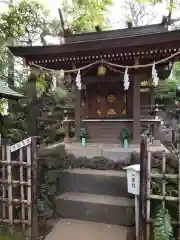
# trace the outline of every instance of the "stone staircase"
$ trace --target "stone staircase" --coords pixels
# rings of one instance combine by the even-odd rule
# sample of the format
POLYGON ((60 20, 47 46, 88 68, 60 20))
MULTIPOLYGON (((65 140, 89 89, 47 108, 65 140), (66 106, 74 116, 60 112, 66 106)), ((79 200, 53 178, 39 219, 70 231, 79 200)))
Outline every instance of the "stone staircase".
MULTIPOLYGON (((86 233, 87 235, 86 239, 91 240, 102 240, 106 239, 117 240, 134 240, 134 226, 135 222, 134 213, 134 201, 133 196, 127 193, 127 186, 126 173, 125 171, 105 170, 77 169, 68 169, 66 170, 60 171, 57 177, 59 182, 59 191, 60 193, 56 200, 56 209, 59 214, 67 223, 71 224, 71 235, 67 235, 72 236, 74 240, 81 240, 81 232, 79 235, 75 236, 77 232, 77 225, 83 227, 84 226, 92 232, 93 231, 92 237, 86 233), (112 229, 116 229, 116 237, 114 237, 112 229), (105 233, 101 233, 101 238, 98 232, 101 231, 101 226, 104 232, 105 233), (108 228, 109 230, 109 236, 108 233, 108 228)), ((62 237, 65 232, 64 227, 58 235, 62 237)), ((48 239, 56 240, 55 238, 46 238, 48 239)), ((68 229, 69 228, 68 224, 66 224, 68 229)), ((69 240, 66 234, 66 239, 69 240)))

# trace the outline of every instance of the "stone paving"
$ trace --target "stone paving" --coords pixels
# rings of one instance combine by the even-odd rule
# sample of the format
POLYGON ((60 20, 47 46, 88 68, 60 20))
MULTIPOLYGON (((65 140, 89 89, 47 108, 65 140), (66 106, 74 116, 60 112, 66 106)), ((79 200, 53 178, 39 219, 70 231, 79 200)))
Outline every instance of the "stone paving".
POLYGON ((46 240, 127 240, 127 236, 130 230, 129 228, 119 226, 115 225, 110 225, 101 223, 87 222, 83 221, 66 219, 61 219, 56 225, 53 230, 45 239, 46 240))

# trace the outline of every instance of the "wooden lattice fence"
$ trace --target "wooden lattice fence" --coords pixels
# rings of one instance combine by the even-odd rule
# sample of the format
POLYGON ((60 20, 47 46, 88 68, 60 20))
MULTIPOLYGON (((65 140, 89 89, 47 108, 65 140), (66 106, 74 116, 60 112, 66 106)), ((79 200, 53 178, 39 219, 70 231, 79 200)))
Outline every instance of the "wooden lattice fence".
POLYGON ((172 205, 176 206, 177 211, 175 213, 176 216, 172 219, 171 224, 176 227, 177 231, 176 232, 176 239, 179 239, 180 235, 180 175, 180 154, 178 154, 177 159, 177 166, 176 173, 169 172, 168 169, 167 158, 168 156, 166 152, 164 151, 159 152, 160 157, 158 165, 155 158, 154 159, 154 154, 157 154, 156 147, 153 147, 151 143, 148 142, 148 138, 143 138, 141 141, 141 145, 140 168, 141 168, 140 175, 140 197, 139 206, 140 220, 139 235, 141 240, 147 240, 152 239, 151 232, 152 234, 152 225, 154 220, 152 217, 152 203, 154 200, 159 202, 162 210, 165 211, 167 208, 167 203, 171 203, 172 205), (174 184, 171 192, 177 192, 174 196, 168 193, 167 189, 168 183, 173 181, 174 184), (157 181, 158 180, 159 187, 160 191, 158 193, 154 193, 153 188, 153 183, 157 181), (158 171, 156 172, 153 171, 154 167, 157 163, 158 166, 158 171))
POLYGON ((36 184, 37 174, 36 151, 36 138, 28 138, 23 141, 16 144, 12 146, 6 145, 2 145, 0 148, 1 159, 0 162, 0 183, 1 187, 0 192, 0 224, 7 227, 10 232, 16 231, 21 232, 26 236, 24 239, 36 239, 37 229, 36 195, 37 188, 36 184))

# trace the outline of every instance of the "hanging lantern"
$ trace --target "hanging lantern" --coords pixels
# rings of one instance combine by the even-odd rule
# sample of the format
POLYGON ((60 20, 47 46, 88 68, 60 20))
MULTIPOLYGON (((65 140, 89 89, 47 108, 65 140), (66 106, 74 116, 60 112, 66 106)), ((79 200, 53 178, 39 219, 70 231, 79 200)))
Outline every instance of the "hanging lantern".
POLYGON ((79 68, 76 78, 76 85, 79 90, 81 90, 81 77, 80 70, 79 68))
POLYGON ((124 74, 124 90, 128 90, 129 88, 130 83, 129 80, 128 68, 127 66, 124 74))
POLYGON ((99 76, 104 76, 105 75, 107 71, 106 67, 101 64, 98 68, 97 73, 99 76))
POLYGON ((157 72, 155 67, 155 63, 153 63, 152 70, 152 75, 153 85, 156 87, 157 86, 159 81, 159 76, 158 78, 157 72))

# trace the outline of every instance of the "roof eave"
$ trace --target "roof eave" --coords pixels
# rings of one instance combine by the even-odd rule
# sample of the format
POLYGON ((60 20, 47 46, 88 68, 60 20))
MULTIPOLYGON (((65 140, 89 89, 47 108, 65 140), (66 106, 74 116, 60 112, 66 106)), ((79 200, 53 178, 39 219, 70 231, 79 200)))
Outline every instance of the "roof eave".
POLYGON ((0 93, 0 98, 3 98, 11 100, 11 99, 14 100, 19 100, 23 98, 25 98, 25 96, 21 95, 11 95, 3 93, 0 93))
POLYGON ((100 51, 104 49, 119 48, 127 48, 131 46, 132 47, 144 46, 152 44, 159 44, 168 42, 179 41, 180 37, 180 30, 174 30, 174 31, 154 33, 141 36, 137 35, 139 36, 125 37, 126 38, 121 37, 112 39, 100 39, 96 41, 95 40, 91 41, 77 42, 66 43, 61 45, 50 45, 44 46, 22 47, 17 47, 9 46, 10 51, 16 56, 21 57, 30 57, 38 55, 61 54, 71 53, 96 50, 100 51))

